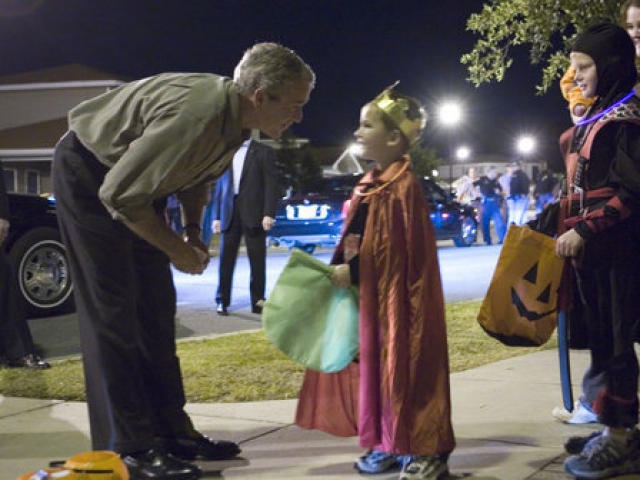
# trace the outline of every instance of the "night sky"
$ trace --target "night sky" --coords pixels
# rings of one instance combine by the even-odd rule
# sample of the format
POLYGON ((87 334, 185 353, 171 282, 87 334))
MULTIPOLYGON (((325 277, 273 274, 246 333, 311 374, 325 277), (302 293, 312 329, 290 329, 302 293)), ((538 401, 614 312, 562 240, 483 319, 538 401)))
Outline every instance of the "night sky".
MULTIPOLYGON (((516 137, 523 133, 536 134, 545 155, 557 155, 557 135, 570 123, 558 88, 542 97, 536 96, 534 87, 541 77, 539 68, 529 66, 525 49, 516 51, 516 65, 509 70, 505 81, 476 88, 466 81, 467 70, 459 61, 461 55, 471 50, 477 37, 464 30, 469 14, 481 11, 483 2, 479 0, 436 1, 427 0, 45 0, 32 12, 23 16, 0 17, 0 74, 16 73, 73 63, 80 63, 112 73, 137 78, 165 71, 206 71, 231 76, 235 65, 246 48, 259 41, 275 41, 295 50, 312 66, 317 76, 317 85, 306 108, 304 122, 292 128, 295 135, 309 138, 316 146, 349 144, 357 124, 360 106, 396 80, 401 80, 398 89, 423 100, 431 118, 424 145, 446 150, 448 146, 465 144, 475 152, 513 154, 516 137), (456 99, 464 105, 464 122, 446 133, 437 118, 437 106, 448 99, 456 99)), ((3 3, 27 0, 0 0, 0 9, 3 3)))

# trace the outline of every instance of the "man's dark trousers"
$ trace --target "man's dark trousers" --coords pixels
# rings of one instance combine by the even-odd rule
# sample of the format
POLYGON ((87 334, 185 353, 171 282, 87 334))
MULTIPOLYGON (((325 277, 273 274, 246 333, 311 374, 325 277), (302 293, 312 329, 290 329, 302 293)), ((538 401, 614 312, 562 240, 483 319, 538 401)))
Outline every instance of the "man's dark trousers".
POLYGON ((21 302, 18 290, 18 283, 9 258, 0 243, 0 355, 4 355, 9 359, 19 359, 35 351, 32 337, 21 302))
POLYGON ((183 434, 192 426, 184 410, 185 399, 180 368, 175 348, 175 327, 176 295, 169 263, 167 256, 136 236, 121 222, 113 220, 98 198, 98 190, 108 170, 72 134, 68 133, 59 143, 55 150, 52 176, 62 237, 67 248, 74 285, 86 385, 92 445, 93 450, 114 450, 123 454, 155 448, 154 436, 171 436, 183 434))
POLYGON ((251 274, 250 281, 250 288, 251 304, 254 305, 265 297, 266 260, 266 233, 262 227, 248 227, 244 226, 239 208, 234 208, 233 217, 228 229, 222 233, 220 245, 220 279, 216 299, 217 303, 221 303, 225 306, 230 305, 233 276, 237 257, 242 237, 244 237, 245 244, 249 261, 251 274))

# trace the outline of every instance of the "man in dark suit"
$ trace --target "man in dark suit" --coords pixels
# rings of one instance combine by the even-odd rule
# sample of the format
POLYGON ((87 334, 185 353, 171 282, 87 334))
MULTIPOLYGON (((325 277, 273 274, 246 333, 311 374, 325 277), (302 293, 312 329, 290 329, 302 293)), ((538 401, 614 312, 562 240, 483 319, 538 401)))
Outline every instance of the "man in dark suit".
POLYGON ((216 233, 221 232, 219 272, 219 282, 216 298, 218 315, 228 315, 228 308, 231 298, 232 279, 241 239, 244 238, 250 265, 250 290, 253 313, 261 313, 264 302, 266 269, 266 233, 273 225, 279 194, 277 183, 277 171, 275 161, 275 153, 271 147, 250 139, 243 143, 234 156, 232 165, 218 181, 216 187, 213 214, 213 229, 216 233))
POLYGON ((13 273, 9 258, 4 251, 3 244, 8 236, 10 227, 9 218, 9 202, 4 179, 2 165, 0 162, 0 354, 3 358, 5 364, 10 367, 33 369, 48 369, 50 365, 35 354, 35 349, 31 333, 29 329, 25 313, 20 301, 16 279, 13 273))

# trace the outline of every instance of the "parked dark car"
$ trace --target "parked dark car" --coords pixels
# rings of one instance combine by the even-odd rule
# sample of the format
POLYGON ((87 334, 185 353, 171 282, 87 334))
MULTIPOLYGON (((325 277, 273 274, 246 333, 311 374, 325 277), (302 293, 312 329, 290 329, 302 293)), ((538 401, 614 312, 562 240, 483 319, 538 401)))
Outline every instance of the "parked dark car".
MULTIPOLYGON (((339 175, 324 177, 311 183, 300 193, 280 200, 278 204, 274 226, 267 234, 268 244, 276 246, 297 247, 311 254, 317 246, 334 247, 339 242, 342 225, 348 209, 350 194, 363 174, 339 175)), ((431 179, 426 177, 421 180, 431 212, 430 216, 435 228, 437 240, 452 240, 457 247, 470 247, 477 239, 477 213, 471 206, 464 206, 453 200, 452 196, 431 179)))
POLYGON ((55 199, 32 195, 16 194, 9 194, 10 210, 10 226, 9 235, 3 247, 11 259, 17 273, 20 293, 23 299, 26 311, 29 317, 40 317, 71 312, 75 309, 73 298, 73 285, 70 277, 65 247, 61 241, 55 211, 55 199))

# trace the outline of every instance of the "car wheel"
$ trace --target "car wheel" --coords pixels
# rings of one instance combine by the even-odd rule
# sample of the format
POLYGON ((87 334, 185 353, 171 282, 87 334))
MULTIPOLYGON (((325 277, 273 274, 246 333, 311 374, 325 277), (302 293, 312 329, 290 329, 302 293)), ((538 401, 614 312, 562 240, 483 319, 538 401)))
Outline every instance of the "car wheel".
POLYGON ((464 216, 461 222, 461 229, 460 236, 454 239, 454 244, 458 247, 469 247, 475 243, 477 236, 477 222, 472 218, 468 216, 464 216))
POLYGON ((68 261, 65 248, 56 229, 47 227, 42 227, 30 230, 18 239, 10 250, 9 255, 17 272, 18 278, 19 290, 23 298, 26 312, 29 317, 37 317, 48 316, 70 312, 74 310, 73 293, 73 285, 70 277, 68 261))

